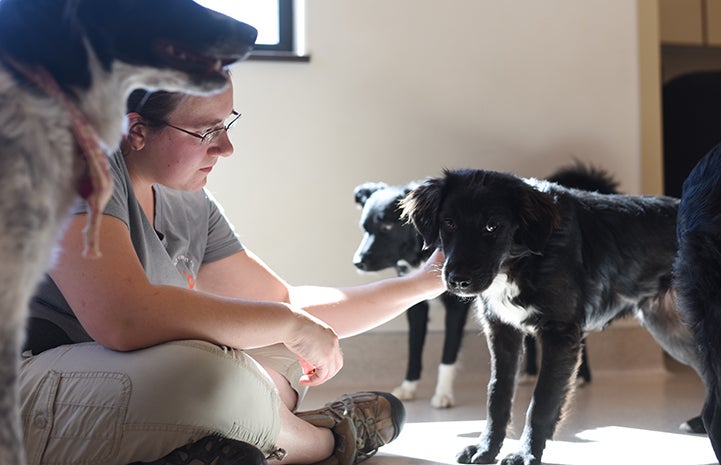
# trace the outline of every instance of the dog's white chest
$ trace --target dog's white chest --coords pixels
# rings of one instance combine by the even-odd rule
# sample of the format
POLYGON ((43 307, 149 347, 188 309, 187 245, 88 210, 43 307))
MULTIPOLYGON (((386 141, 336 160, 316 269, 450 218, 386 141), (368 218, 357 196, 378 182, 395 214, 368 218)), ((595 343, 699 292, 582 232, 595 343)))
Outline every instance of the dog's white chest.
POLYGON ((518 286, 513 282, 509 280, 505 273, 499 273, 488 288, 481 295, 488 310, 505 323, 521 329, 528 330, 529 326, 523 322, 535 311, 532 307, 523 307, 515 304, 514 300, 520 293, 518 286))

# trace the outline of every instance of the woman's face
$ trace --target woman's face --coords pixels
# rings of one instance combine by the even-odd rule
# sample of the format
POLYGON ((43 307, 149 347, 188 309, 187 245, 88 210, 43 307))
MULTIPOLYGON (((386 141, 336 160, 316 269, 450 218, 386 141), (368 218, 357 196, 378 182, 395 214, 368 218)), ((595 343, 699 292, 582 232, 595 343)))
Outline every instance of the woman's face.
MULTIPOLYGON (((148 131, 145 148, 146 161, 150 161, 153 181, 174 189, 188 191, 195 191, 204 187, 208 176, 220 157, 232 155, 233 147, 225 130, 219 131, 217 136, 208 144, 193 136, 168 125, 164 125, 154 130, 148 131)), ((221 128, 233 111, 233 95, 232 86, 228 86, 227 90, 209 97, 186 96, 182 98, 179 105, 167 118, 167 123, 178 128, 195 133, 203 134, 211 130, 221 128)))

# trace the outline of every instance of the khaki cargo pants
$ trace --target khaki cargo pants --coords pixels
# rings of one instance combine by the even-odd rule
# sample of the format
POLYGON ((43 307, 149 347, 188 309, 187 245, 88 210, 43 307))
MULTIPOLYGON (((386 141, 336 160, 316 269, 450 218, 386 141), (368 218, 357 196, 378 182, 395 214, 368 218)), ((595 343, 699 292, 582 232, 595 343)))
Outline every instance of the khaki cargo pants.
POLYGON ((281 345, 246 352, 221 347, 202 341, 177 341, 131 352, 111 351, 93 342, 63 346, 35 355, 25 355, 20 365, 19 380, 22 422, 29 465, 51 464, 56 465, 124 465, 137 461, 151 461, 162 457, 176 448, 215 433, 256 445, 267 455, 274 451, 280 425, 278 409, 280 400, 275 386, 261 365, 272 368, 287 377, 301 398, 305 391, 297 383, 302 371, 294 356, 281 345))

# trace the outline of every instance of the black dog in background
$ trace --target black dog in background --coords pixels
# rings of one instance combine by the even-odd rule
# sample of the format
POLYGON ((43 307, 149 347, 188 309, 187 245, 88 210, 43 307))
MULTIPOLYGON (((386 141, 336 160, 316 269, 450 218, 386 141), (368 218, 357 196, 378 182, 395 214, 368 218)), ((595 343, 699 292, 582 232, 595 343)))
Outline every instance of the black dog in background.
POLYGON ((575 378, 586 331, 601 330, 616 319, 628 315, 636 316, 669 354, 703 372, 690 329, 683 324, 675 306, 672 270, 677 248, 676 229, 678 199, 660 196, 606 195, 579 190, 536 179, 524 179, 511 174, 480 170, 456 170, 426 181, 407 195, 403 202, 404 215, 413 222, 429 246, 441 246, 445 254, 443 276, 448 290, 461 296, 475 297, 491 354, 491 374, 488 387, 487 423, 477 442, 461 451, 457 458, 460 463, 493 463, 501 448, 508 428, 524 334, 533 333, 542 344, 542 362, 518 450, 501 461, 502 465, 540 465, 547 440, 553 437, 575 378))
POLYGON ((702 413, 703 423, 707 431, 717 459, 721 460, 721 345, 720 341, 721 335, 721 144, 710 151, 693 169, 684 183, 677 219, 677 233, 679 249, 674 265, 674 275, 678 306, 684 320, 691 328, 699 351, 706 390, 706 398, 702 413))
MULTIPOLYGON (((356 203, 362 208, 360 224, 364 234, 352 261, 359 270, 372 272, 394 267, 399 277, 417 268, 428 259, 432 250, 423 248, 423 239, 412 225, 401 219, 400 201, 416 186, 412 183, 405 186, 390 186, 384 183, 368 182, 356 187, 354 194, 356 203)), ((457 357, 460 349, 471 301, 445 292, 440 297, 445 308, 445 332, 443 349, 435 391, 430 404, 437 408, 448 408, 455 404, 453 389, 457 357)), ((414 400, 422 369, 422 356, 428 327, 429 301, 423 301, 408 309, 406 315, 409 323, 408 358, 405 380, 391 392, 401 400, 414 400)))
MULTIPOLYGON (((354 265, 360 270, 370 272, 394 268, 399 276, 419 267, 431 255, 432 249, 424 249, 422 237, 413 226, 401 218, 400 202, 418 184, 412 183, 404 186, 390 185, 380 182, 366 182, 356 187, 354 194, 356 203, 362 208, 360 225, 364 235, 353 258, 354 265)), ((457 360, 471 302, 470 298, 460 298, 447 292, 440 297, 445 309, 445 331, 441 362, 438 368, 438 377, 431 405, 437 408, 446 408, 454 406, 454 382, 457 360)), ((429 303, 425 301, 410 308, 406 314, 409 326, 407 371, 403 382, 393 390, 393 394, 402 400, 414 400, 422 371, 422 357, 427 331, 429 311, 429 303)), ((617 183, 607 172, 579 163, 560 169, 547 179, 568 187, 608 194, 616 192, 617 183)), ((530 335, 525 338, 526 356, 525 374, 534 378, 538 373, 536 343, 535 338, 530 335)), ((586 382, 591 382, 591 373, 584 347, 578 376, 586 382)))

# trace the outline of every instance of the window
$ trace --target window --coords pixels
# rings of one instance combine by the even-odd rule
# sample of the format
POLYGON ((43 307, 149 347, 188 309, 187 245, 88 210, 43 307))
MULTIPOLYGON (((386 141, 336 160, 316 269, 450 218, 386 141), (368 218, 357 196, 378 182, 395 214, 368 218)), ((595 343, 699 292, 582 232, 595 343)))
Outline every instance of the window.
POLYGON ((198 3, 247 23, 257 28, 259 33, 255 48, 251 58, 289 58, 294 56, 300 58, 295 54, 298 52, 295 39, 294 0, 246 0, 242 1, 216 0, 194 0, 198 3))

